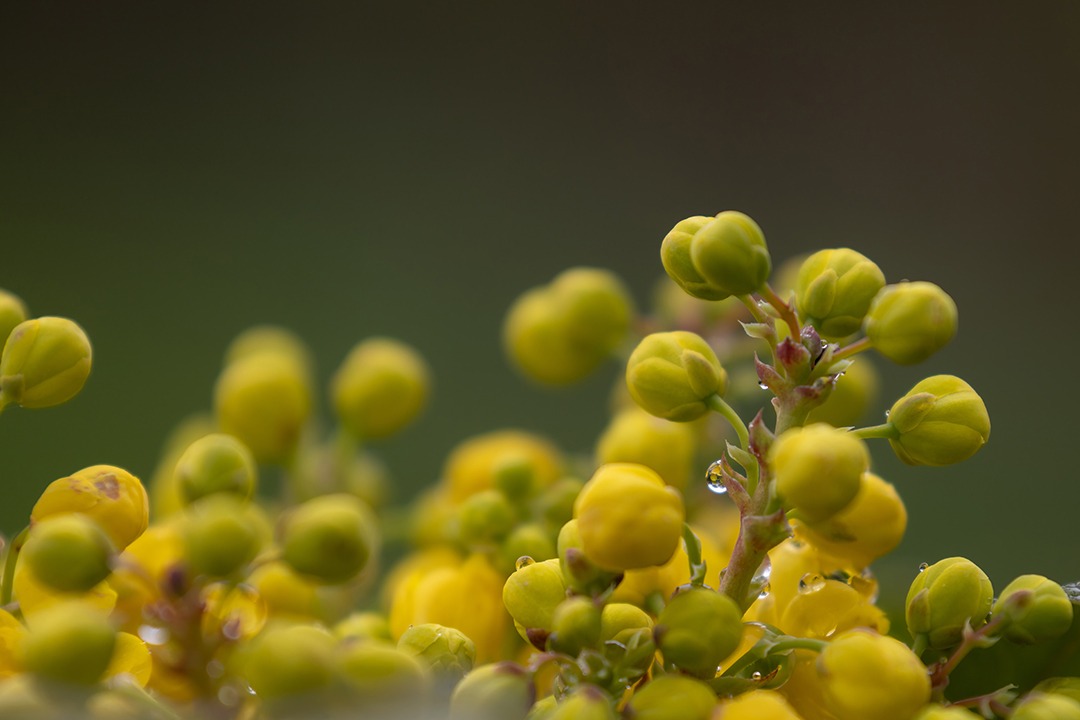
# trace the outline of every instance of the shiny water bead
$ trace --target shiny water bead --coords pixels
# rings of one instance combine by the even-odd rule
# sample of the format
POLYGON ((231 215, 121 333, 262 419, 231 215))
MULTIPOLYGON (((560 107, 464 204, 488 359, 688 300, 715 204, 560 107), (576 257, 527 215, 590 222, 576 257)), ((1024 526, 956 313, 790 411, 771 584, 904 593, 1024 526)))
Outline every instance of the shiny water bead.
POLYGON ((935 284, 927 282, 903 282, 885 287, 875 296, 864 320, 863 328, 874 349, 889 359, 901 365, 910 365, 924 361, 947 344, 955 335, 957 327, 957 309, 953 299, 935 284))
POLYGON ((330 396, 338 419, 354 436, 363 439, 379 439, 395 434, 412 422, 426 406, 431 386, 430 370, 421 355, 411 346, 391 338, 370 338, 354 346, 336 372, 331 382, 330 396))
POLYGON ((863 629, 855 629, 842 634, 832 640, 819 655, 816 664, 826 706, 838 720, 910 720, 930 700, 931 684, 927 669, 911 650, 898 640, 863 629))
POLYGON ((29 623, 29 632, 22 645, 21 664, 26 670, 40 677, 65 683, 88 685, 95 683, 103 676, 112 658, 117 636, 116 631, 104 613, 77 601, 65 601, 34 614, 29 623))
POLYGON ((770 451, 770 462, 774 472, 777 492, 786 507, 796 512, 799 518, 809 523, 817 523, 829 519, 848 506, 860 489, 862 476, 869 468, 869 453, 864 442, 852 434, 822 423, 793 428, 779 436, 770 451))
POLYGON ((1012 641, 1024 644, 1032 644, 1058 637, 1067 631, 1072 623, 1074 608, 1063 588, 1058 584, 1040 575, 1029 574, 1020 576, 1007 585, 993 604, 994 615, 1005 614, 1008 619, 1003 634, 1012 641))
POLYGON ((698 679, 676 674, 656 676, 633 693, 627 705, 628 715, 635 720, 709 720, 717 704, 717 696, 710 686, 698 679))
POLYGON ((108 536, 94 520, 85 515, 74 513, 47 517, 33 524, 21 556, 23 561, 41 583, 60 592, 81 592, 91 589, 110 575, 116 554, 115 547, 108 536))
POLYGON ((796 305, 800 317, 814 326, 825 339, 840 340, 858 331, 873 299, 885 284, 885 278, 879 267, 865 256, 848 248, 822 250, 814 253, 805 260, 799 270, 795 285, 796 305))
POLYGON ((665 484, 660 476, 645 466, 626 463, 614 463, 600 467, 578 495, 574 508, 584 553, 588 560, 602 569, 614 572, 659 565, 668 561, 674 553, 681 538, 685 516, 682 499, 678 491, 665 484))
POLYGON ((31 522, 37 522, 47 517, 72 513, 79 513, 89 516, 107 533, 118 550, 123 550, 147 529, 149 522, 149 500, 145 489, 137 478, 125 470, 111 465, 94 465, 52 482, 42 493, 31 511, 31 522))
POLYGON ((514 664, 502 662, 483 665, 470 672, 455 688, 450 700, 450 720, 524 720, 535 699, 536 689, 529 675, 514 664))
POLYGON ((800 592, 789 602, 782 615, 778 625, 787 634, 802 637, 826 639, 855 628, 870 628, 880 633, 889 632, 889 622, 885 613, 848 584, 835 579, 826 579, 817 574, 809 574, 800 581, 800 592))
POLYGON ((257 481, 257 470, 254 458, 246 446, 235 437, 221 433, 212 433, 193 441, 181 454, 173 470, 174 480, 184 501, 190 503, 203 497, 218 493, 232 494, 242 499, 250 498, 255 492, 257 481))
POLYGON ((670 331, 650 334, 641 340, 629 358, 626 368, 626 382, 630 394, 639 407, 659 418, 679 422, 695 420, 709 412, 708 399, 714 395, 723 395, 727 386, 727 374, 710 345, 697 334, 685 331, 670 331))
POLYGON ((988 413, 984 402, 971 386, 961 379, 951 375, 935 375, 919 382, 892 406, 888 415, 888 424, 896 431, 889 441, 898 457, 908 464, 938 466, 956 463, 970 458, 988 441, 991 427, 988 413))
POLYGON ((13 403, 25 408, 44 408, 64 403, 79 393, 90 373, 92 358, 92 347, 84 330, 72 320, 59 317, 41 317, 22 322, 13 328, 7 337, 0 360, 0 407, 13 403))

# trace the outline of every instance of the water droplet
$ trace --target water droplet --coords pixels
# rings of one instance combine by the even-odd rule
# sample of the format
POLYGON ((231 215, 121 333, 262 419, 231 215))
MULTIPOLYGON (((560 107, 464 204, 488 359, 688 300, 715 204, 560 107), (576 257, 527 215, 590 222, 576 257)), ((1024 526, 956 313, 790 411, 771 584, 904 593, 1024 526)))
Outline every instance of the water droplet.
POLYGON ((153 645, 163 645, 168 641, 170 634, 166 628, 157 627, 149 625, 141 625, 138 630, 138 634, 141 639, 148 644, 153 645))
POLYGON ((765 390, 769 390, 769 388, 767 384, 763 381, 759 381, 758 385, 760 389, 765 390))
POLYGON ((890 414, 890 410, 885 410, 884 415, 885 418, 888 418, 890 414))
POLYGON ((722 480, 722 462, 718 460, 713 462, 709 465, 706 473, 706 477, 709 490, 716 494, 722 495, 727 493, 727 489, 722 480))
POLYGON ((826 579, 819 574, 815 573, 807 573, 800 578, 798 591, 802 593, 816 592, 824 588, 826 584, 826 579))
POLYGON ((918 572, 921 573, 925 571, 929 568, 929 564, 925 562, 924 562, 920 564, 918 568, 918 572))
POLYGON ((757 681, 761 680, 763 676, 761 672, 760 671, 756 671, 751 674, 751 679, 757 681))
POLYGON ((764 599, 769 596, 770 589, 770 585, 767 581, 761 588, 758 597, 760 599, 764 599))
POLYGON ((533 558, 529 556, 522 556, 517 559, 515 565, 515 569, 520 570, 525 567, 532 565, 535 562, 533 558))

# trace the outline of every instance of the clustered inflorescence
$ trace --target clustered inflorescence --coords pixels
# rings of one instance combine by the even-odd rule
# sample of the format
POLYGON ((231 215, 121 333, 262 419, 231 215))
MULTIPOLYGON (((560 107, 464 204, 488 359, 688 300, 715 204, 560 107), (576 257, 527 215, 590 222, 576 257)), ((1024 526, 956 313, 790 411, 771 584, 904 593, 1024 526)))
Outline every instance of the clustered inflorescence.
MULTIPOLYGON (((908 465, 945 466, 971 458, 990 437, 988 410, 972 386, 950 374, 926 378, 893 403, 882 425, 856 427, 876 399, 877 377, 868 350, 900 365, 918 364, 949 343, 957 328, 957 307, 942 289, 929 282, 888 283, 879 266, 853 249, 825 249, 787 263, 774 274, 763 232, 750 217, 729 211, 682 220, 664 237, 660 255, 667 274, 649 314, 639 316, 619 278, 604 270, 576 267, 519 297, 507 314, 502 336, 510 361, 527 377, 544 385, 573 385, 616 356, 626 364, 609 421, 588 457, 569 456, 544 437, 506 428, 463 440, 446 460, 438 482, 405 509, 385 508, 388 473, 367 445, 405 429, 427 405, 431 380, 427 364, 413 348, 390 338, 364 339, 343 360, 328 389, 337 429, 327 435, 313 417, 315 386, 308 349, 281 328, 255 327, 232 342, 213 392, 213 413, 178 426, 147 486, 123 468, 104 464, 80 469, 45 486, 24 529, 7 540, 0 579, 0 718, 111 718, 267 720, 290 718, 448 718, 452 720, 958 720, 972 718, 1080 720, 1080 590, 1037 575, 1021 575, 996 593, 988 576, 966 557, 946 558, 917 570, 904 603, 904 634, 879 606, 871 564, 900 544, 908 516, 895 486, 872 472, 867 440, 884 439, 908 465), (382 544, 399 546, 402 558, 381 574, 382 544)), ((45 408, 74 398, 90 374, 92 347, 82 328, 64 317, 29 317, 22 300, 0 290, 0 407, 45 408)))

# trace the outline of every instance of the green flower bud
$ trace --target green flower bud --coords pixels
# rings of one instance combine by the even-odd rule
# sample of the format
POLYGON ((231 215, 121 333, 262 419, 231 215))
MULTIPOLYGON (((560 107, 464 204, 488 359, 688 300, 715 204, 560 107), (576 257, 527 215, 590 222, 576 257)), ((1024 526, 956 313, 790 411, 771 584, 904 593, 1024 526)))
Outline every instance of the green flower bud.
POLYGON ((571 519, 562 526, 557 538, 557 555, 566 586, 579 594, 592 595, 609 587, 616 579, 619 573, 600 568, 586 556, 577 519, 571 519))
POLYGON ((823 338, 837 340, 847 337, 859 330, 873 299, 885 284, 884 275, 875 263, 856 251, 847 248, 820 250, 806 259, 800 268, 795 286, 796 303, 800 317, 814 326, 823 338))
POLYGON ((888 440, 898 457, 908 464, 938 466, 960 462, 974 455, 989 438, 991 426, 986 406, 974 389, 960 378, 950 375, 936 375, 921 381, 893 405, 889 412, 888 421, 898 435, 888 440))
POLYGON ((1080 677, 1051 677, 1040 682, 1035 686, 1034 691, 1049 694, 1056 694, 1065 695, 1080 703, 1080 677))
POLYGON ((566 599, 556 607, 552 617, 551 633, 549 644, 551 648, 568 655, 575 656, 586 648, 596 648, 599 644, 601 629, 601 611, 590 598, 578 596, 566 599))
POLYGON ((695 588, 677 594, 666 606, 658 617, 654 632, 657 644, 667 661, 696 676, 707 679, 715 676, 719 664, 739 646, 743 633, 742 614, 737 604, 729 596, 704 588, 695 588))
POLYGON ((504 585, 502 595, 504 605, 514 621, 519 633, 527 641, 526 631, 532 629, 551 631, 554 611, 566 597, 566 588, 558 559, 545 560, 547 561, 524 564, 508 577, 504 585))
POLYGON ((603 608, 601 615, 600 641, 604 642, 611 641, 624 642, 629 635, 643 629, 650 629, 654 626, 651 618, 643 609, 628 603, 607 603, 603 608))
POLYGON ((1062 586, 1042 576, 1033 574, 1020 576, 1007 585, 993 605, 993 615, 1006 614, 1008 621, 1003 634, 1012 641, 1024 644, 1034 644, 1055 638, 1065 633, 1072 623, 1073 607, 1062 586))
POLYGON ((105 672, 111 660, 116 642, 117 633, 105 615, 98 610, 78 601, 64 601, 37 612, 32 616, 29 633, 22 644, 22 665, 28 671, 40 677, 66 683, 89 685, 96 683, 105 672))
POLYGON ((253 560, 261 548, 264 540, 260 532, 262 522, 253 506, 235 496, 226 494, 217 494, 204 497, 189 506, 185 515, 182 528, 185 557, 195 574, 213 577, 227 577, 233 575, 253 560))
POLYGON ((21 322, 9 333, 0 358, 0 408, 12 402, 26 408, 44 408, 64 403, 76 395, 82 388, 90 372, 92 352, 89 340, 81 327, 67 318, 53 317, 42 317, 21 322))
POLYGON ((450 720, 524 720, 535 698, 535 688, 529 676, 519 667, 510 663, 494 663, 475 668, 456 687, 450 699, 450 720))
POLYGON ((610 357, 623 341, 629 329, 633 308, 629 294, 619 279, 609 271, 590 268, 571 268, 558 275, 550 284, 529 290, 518 298, 510 308, 503 325, 503 343, 507 354, 516 367, 530 379, 549 385, 567 385, 583 379, 610 357))
POLYGON ((628 704, 629 716, 635 720, 709 720, 717 704, 717 697, 711 687, 700 680, 685 676, 670 674, 655 677, 632 695, 628 704))
POLYGON ((174 469, 174 480, 185 502, 190 503, 203 497, 223 492, 246 500, 254 494, 257 480, 257 472, 253 456, 244 444, 230 435, 215 433, 203 437, 190 444, 180 457, 174 469))
POLYGON ((867 358, 860 357, 852 363, 836 382, 824 403, 811 410, 806 420, 807 424, 822 422, 838 427, 847 427, 854 426, 860 422, 877 399, 880 382, 877 371, 867 358))
POLYGON ((959 644, 966 624, 976 629, 983 625, 993 602, 993 587, 985 573, 972 562, 963 557, 952 557, 940 561, 920 571, 910 587, 907 595, 905 613, 908 628, 912 635, 924 634, 928 635, 929 647, 943 649, 959 644))
POLYGON ((422 696, 429 691, 431 683, 430 673, 422 660, 409 648, 401 648, 378 641, 348 642, 340 646, 336 654, 336 665, 351 689, 359 693, 366 703, 377 702, 400 701, 417 696, 422 696))
POLYGON ((962 707, 953 706, 947 707, 939 705, 929 705, 920 712, 913 720, 972 720, 983 717, 967 709, 962 707))
POLYGON ((377 544, 376 521, 370 509, 359 499, 351 495, 338 494, 317 497, 297 507, 286 520, 282 541, 283 559, 298 572, 323 583, 340 584, 352 579, 362 571, 375 553, 377 544))
POLYGON ((694 237, 699 230, 711 222, 714 218, 705 216, 694 216, 681 221, 664 237, 661 247, 661 260, 668 275, 686 293, 694 297, 709 301, 723 300, 731 294, 709 283, 696 269, 691 258, 691 247, 694 237))
POLYGON ((536 701, 533 705, 525 719, 526 720, 549 720, 557 709, 559 704, 558 699, 555 695, 549 695, 536 701))
POLYGON ((496 544, 512 530, 517 519, 515 510, 503 493, 497 490, 485 490, 470 496, 458 507, 459 535, 461 542, 467 545, 479 545, 496 544))
POLYGON ((56 683, 46 681, 29 674, 17 674, 0 680, 0 716, 6 720, 69 720, 73 717, 78 717, 77 698, 81 697, 82 693, 71 693, 71 686, 64 686, 65 694, 55 692, 58 688, 56 683), (70 700, 65 695, 68 693, 75 696, 70 700))
POLYGON ((643 409, 656 417, 679 422, 694 420, 708 413, 707 399, 714 394, 723 395, 726 389, 727 375, 712 349, 704 339, 694 333, 683 331, 653 333, 644 338, 633 351, 627 365, 626 378, 628 389, 635 402, 643 409))
POLYGON ((241 657, 241 674, 260 698, 273 699, 314 693, 330 686, 334 678, 334 638, 323 629, 306 625, 271 626, 255 638, 243 649, 241 657))
MULTIPOLYGON (((742 213, 734 211, 724 211, 697 229, 688 243, 690 262, 697 275, 709 285, 707 299, 722 299, 728 295, 745 295, 759 290, 767 281, 771 268, 771 261, 761 229, 752 219, 742 213)), ((686 266, 683 258, 678 266, 686 266)), ((684 275, 684 279, 693 279, 688 275, 684 275)), ((680 278, 673 276, 677 283, 680 278)))
POLYGON ((366 611, 368 612, 354 612, 336 624, 333 628, 333 635, 340 640, 366 640, 370 639, 388 641, 393 640, 388 618, 379 612, 366 611))
POLYGON ((579 685, 569 696, 559 703, 553 713, 548 716, 549 720, 616 720, 617 716, 608 695, 594 685, 579 685))
POLYGON ((0 289, 0 350, 2 348, 14 328, 26 320, 28 316, 28 311, 22 300, 12 293, 0 289))
POLYGON ((1014 712, 1010 716, 1010 720, 1080 720, 1080 702, 1068 696, 1058 694, 1030 693, 1015 708, 1014 712))
POLYGON ((411 626, 400 636, 398 643, 398 649, 418 657, 434 671, 442 675, 450 675, 459 678, 464 677, 474 666, 476 654, 476 644, 463 633, 456 629, 432 623, 411 626))
POLYGON ((414 420, 425 407, 430 391, 430 372, 423 358, 410 346, 391 338, 371 338, 356 345, 350 352, 332 380, 331 397, 338 419, 349 432, 362 439, 380 439, 395 434, 414 420))
POLYGON ((573 517, 573 505, 585 482, 575 478, 563 478, 545 489, 538 498, 538 507, 545 521, 553 527, 560 528, 573 517))
POLYGON ((534 523, 521 525, 514 529, 502 544, 499 551, 503 566, 507 568, 513 568, 521 557, 529 557, 536 561, 548 560, 557 557, 557 550, 548 530, 540 524, 534 523))
POLYGON ((271 325, 260 325, 246 329, 231 342, 226 350, 225 357, 226 365, 239 362, 250 357, 264 354, 289 358, 310 374, 313 363, 309 349, 297 335, 288 329, 271 325))
POLYGON ((628 463, 614 463, 600 467, 578 495, 574 508, 582 549, 587 559, 599 568, 612 572, 662 565, 674 554, 682 537, 685 514, 681 494, 665 484, 660 476, 645 466, 628 463))
POLYGON ((928 282, 902 282, 884 287, 875 297, 864 320, 864 330, 874 349, 889 359, 901 365, 916 364, 928 358, 948 343, 957 331, 957 308, 952 298, 936 285, 928 282))
POLYGON ((776 490, 787 508, 797 512, 802 519, 809 523, 819 523, 833 516, 845 508, 854 498, 861 486, 861 477, 869 468, 869 453, 864 442, 850 433, 822 423, 793 428, 781 434, 770 450, 770 462, 775 476, 776 490))
POLYGON ((79 514, 67 514, 48 517, 33 524, 23 551, 22 558, 37 579, 47 586, 61 592, 83 592, 91 589, 109 576, 116 553, 113 543, 101 527, 89 517, 79 514))
POLYGON ((283 463, 294 453, 303 427, 311 413, 311 390, 305 370, 292 357, 263 353, 249 356, 227 365, 218 379, 214 391, 215 414, 222 432, 236 437, 250 450, 258 463, 283 463))

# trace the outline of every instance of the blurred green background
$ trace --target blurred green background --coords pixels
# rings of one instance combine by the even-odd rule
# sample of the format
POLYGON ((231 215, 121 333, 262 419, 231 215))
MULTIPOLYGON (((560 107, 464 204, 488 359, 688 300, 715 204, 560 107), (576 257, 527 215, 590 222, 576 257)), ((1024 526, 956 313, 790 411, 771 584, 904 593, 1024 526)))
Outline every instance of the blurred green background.
POLYGON ((626 280, 643 306, 660 273, 659 242, 670 227, 685 216, 740 208, 762 224, 775 260, 820 247, 850 245, 877 260, 890 280, 925 279, 945 287, 960 305, 960 334, 950 346, 920 367, 887 367, 882 410, 921 377, 942 372, 958 373, 981 391, 994 420, 991 442, 971 462, 943 469, 905 467, 882 444, 874 445, 876 467, 909 502, 910 536, 879 570, 905 587, 919 562, 962 553, 983 566, 999 588, 1019 572, 1041 572, 1063 582, 1080 579, 1076 437, 1077 210, 1080 197, 1080 4, 1071 1, 1015 3, 963 0, 947 3, 583 3, 579 2, 365 3, 8 3, 0 13, 0 285, 24 297, 34 314, 70 315, 84 325, 95 345, 95 368, 85 391, 68 405, 44 411, 9 410, 0 419, 0 529, 15 531, 46 483, 86 465, 111 462, 148 477, 168 429, 185 414, 207 408, 226 342, 251 323, 276 322, 294 329, 313 346, 324 381, 356 340, 389 333, 419 347, 433 367, 438 387, 423 420, 377 449, 397 476, 399 500, 436 478, 447 450, 467 435, 510 424, 546 433, 570 451, 587 451, 602 428, 616 365, 568 392, 538 389, 516 375, 501 355, 498 326, 513 297, 573 264, 607 266, 626 280))

